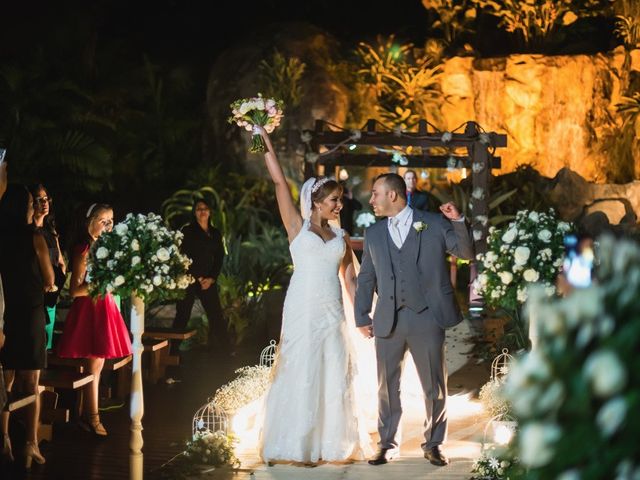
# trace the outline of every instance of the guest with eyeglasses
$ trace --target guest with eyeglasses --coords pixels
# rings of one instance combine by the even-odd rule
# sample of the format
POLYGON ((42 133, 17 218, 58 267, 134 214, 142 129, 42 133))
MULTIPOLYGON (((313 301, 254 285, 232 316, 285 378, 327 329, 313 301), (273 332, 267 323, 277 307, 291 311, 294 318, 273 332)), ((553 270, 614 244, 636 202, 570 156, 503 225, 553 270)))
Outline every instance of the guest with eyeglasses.
POLYGON ((47 244, 49 256, 55 277, 55 283, 58 288, 57 292, 52 292, 45 294, 45 304, 46 318, 48 321, 46 325, 47 341, 47 349, 52 349, 52 339, 56 313, 56 307, 60 291, 63 287, 66 279, 66 263, 60 246, 59 235, 56 227, 55 216, 52 210, 52 199, 47 189, 41 184, 36 184, 29 187, 34 201, 33 225, 35 230, 42 234, 47 244))
MULTIPOLYGON (((6 165, 0 165, 0 192, 2 199, 0 203, 0 275, 4 292, 3 337, 0 341, 0 361, 7 392, 18 391, 35 396, 36 400, 25 408, 26 420, 26 443, 23 456, 26 469, 30 468, 32 461, 41 464, 45 463, 45 459, 40 452, 37 437, 39 419, 40 401, 38 389, 40 370, 46 367, 46 344, 44 306, 44 292, 55 290, 53 271, 49 260, 46 242, 40 233, 34 231, 30 225, 33 215, 33 198, 25 186, 13 184, 7 185, 6 165)), ((3 410, 1 415, 2 457, 12 462, 14 458, 9 432, 9 410, 3 410)))
POLYGON ((128 330, 112 295, 108 293, 95 299, 89 296, 88 281, 86 277, 87 259, 90 247, 104 232, 112 231, 113 223, 113 208, 105 204, 93 204, 86 210, 80 231, 71 251, 71 267, 70 290, 73 302, 65 321, 62 335, 57 346, 57 355, 66 358, 86 358, 86 371, 94 375, 93 381, 85 387, 83 398, 82 415, 78 422, 82 428, 100 437, 107 436, 107 431, 101 422, 98 409, 100 376, 106 359, 126 357, 131 353, 131 344, 128 330))

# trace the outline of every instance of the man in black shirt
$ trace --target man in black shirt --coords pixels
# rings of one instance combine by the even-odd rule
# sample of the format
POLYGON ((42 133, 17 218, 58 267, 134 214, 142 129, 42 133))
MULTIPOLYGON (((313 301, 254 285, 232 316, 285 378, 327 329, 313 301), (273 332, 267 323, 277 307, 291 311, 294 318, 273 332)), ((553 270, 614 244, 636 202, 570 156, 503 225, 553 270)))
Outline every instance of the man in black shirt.
MULTIPOLYGON (((196 296, 198 297, 207 315, 209 326, 209 334, 208 343, 210 349, 218 348, 224 350, 230 350, 229 338, 227 332, 227 323, 222 310, 216 282, 221 269, 224 256, 224 250, 221 232, 210 224, 210 206, 203 200, 199 199, 194 202, 193 211, 194 220, 186 225, 182 229, 184 236, 180 251, 193 260, 188 272, 197 280, 188 287, 184 298, 176 303, 176 316, 173 323, 173 328, 184 329, 189 321, 196 296)), ((177 353, 177 342, 172 345, 172 352, 177 353)))

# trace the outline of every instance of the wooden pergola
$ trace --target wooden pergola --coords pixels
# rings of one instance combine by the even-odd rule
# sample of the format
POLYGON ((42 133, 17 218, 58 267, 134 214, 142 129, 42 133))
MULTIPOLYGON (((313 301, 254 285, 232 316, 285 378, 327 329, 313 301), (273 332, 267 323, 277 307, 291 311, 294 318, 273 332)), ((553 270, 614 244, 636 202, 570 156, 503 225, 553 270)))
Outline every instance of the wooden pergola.
POLYGON ((445 168, 450 167, 470 169, 472 180, 472 194, 470 200, 471 224, 477 253, 485 253, 488 229, 489 199, 489 189, 491 169, 500 168, 502 160, 494 155, 496 149, 507 145, 507 135, 493 132, 485 132, 475 121, 468 121, 450 133, 439 131, 425 120, 420 120, 416 132, 396 130, 377 130, 378 122, 374 120, 368 120, 364 129, 360 131, 341 129, 321 120, 316 120, 314 130, 305 132, 311 135, 311 140, 307 144, 309 150, 314 154, 314 162, 305 162, 305 178, 317 174, 322 165, 325 169, 334 169, 339 166, 388 167, 392 164, 392 152, 401 152, 404 147, 420 147, 421 154, 402 154, 403 160, 402 167, 413 168, 445 168), (378 153, 357 153, 346 147, 374 147, 378 153), (431 155, 430 149, 444 150, 452 153, 445 155, 431 155), (467 152, 454 154, 454 150, 467 152))

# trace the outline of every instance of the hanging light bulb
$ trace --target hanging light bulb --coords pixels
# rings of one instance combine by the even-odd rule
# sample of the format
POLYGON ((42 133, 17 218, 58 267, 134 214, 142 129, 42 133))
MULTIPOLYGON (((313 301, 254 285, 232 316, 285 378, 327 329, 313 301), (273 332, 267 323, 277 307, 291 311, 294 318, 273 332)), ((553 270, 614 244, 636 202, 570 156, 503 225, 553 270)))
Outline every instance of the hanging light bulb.
POLYGON ((351 151, 356 149, 357 146, 354 144, 350 144, 348 148, 350 149, 348 150, 352 150, 351 151))
POLYGON ((349 179, 349 175, 348 171, 344 168, 342 168, 339 173, 339 180, 344 181, 348 180, 349 179))

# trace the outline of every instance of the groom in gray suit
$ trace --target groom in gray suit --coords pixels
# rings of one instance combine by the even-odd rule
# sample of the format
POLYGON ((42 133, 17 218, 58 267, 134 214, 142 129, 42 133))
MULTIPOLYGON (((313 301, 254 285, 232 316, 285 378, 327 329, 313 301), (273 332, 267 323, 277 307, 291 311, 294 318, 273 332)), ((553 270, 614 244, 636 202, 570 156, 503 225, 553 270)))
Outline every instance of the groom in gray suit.
POLYGON ((447 376, 444 355, 445 329, 459 323, 463 319, 456 303, 445 256, 447 252, 459 258, 473 259, 473 244, 463 217, 453 203, 446 203, 440 207, 442 214, 415 210, 407 206, 405 181, 398 174, 389 173, 378 176, 374 182, 370 203, 377 217, 389 217, 366 229, 361 268, 358 278, 355 300, 355 322, 361 333, 368 338, 374 337, 377 358, 379 410, 378 429, 380 437, 378 453, 368 462, 373 465, 386 464, 398 450, 396 435, 402 412, 400 400, 400 381, 405 352, 409 350, 413 358, 425 396, 426 409, 424 455, 432 464, 441 466, 449 463, 439 447, 447 438, 447 376), (374 291, 379 295, 371 318, 374 291))

